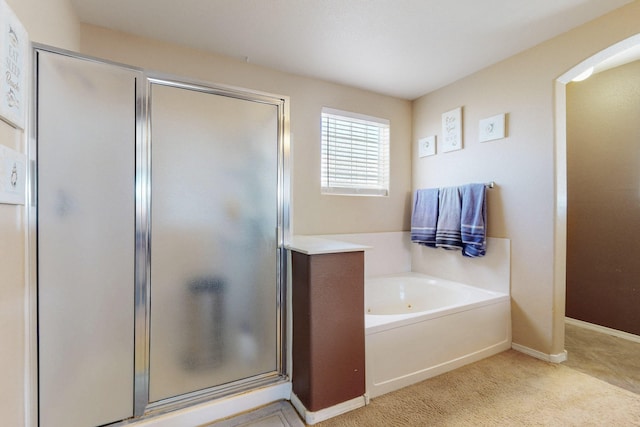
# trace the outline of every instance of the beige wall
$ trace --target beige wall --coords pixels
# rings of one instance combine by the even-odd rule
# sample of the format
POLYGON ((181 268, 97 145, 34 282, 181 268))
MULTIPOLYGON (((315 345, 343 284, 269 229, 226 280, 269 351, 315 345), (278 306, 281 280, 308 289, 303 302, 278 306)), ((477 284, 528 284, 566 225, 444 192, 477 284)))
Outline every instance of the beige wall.
MULTIPOLYGON (((554 284, 554 227, 556 206, 555 181, 554 81, 577 64, 601 50, 640 31, 640 1, 631 4, 446 87, 418 99, 414 102, 414 153, 417 138, 434 134, 441 135, 441 113, 463 105, 465 149, 413 160, 413 188, 454 185, 472 181, 496 181, 498 187, 489 191, 489 236, 510 238, 512 242, 512 263, 511 280, 513 339, 516 343, 547 354, 560 354, 563 350, 564 283, 554 284), (478 121, 500 113, 508 113, 508 138, 485 143, 478 143, 478 121)), ((414 251, 413 262, 425 262, 414 251)))
POLYGON ((156 41, 135 37, 93 26, 82 25, 82 53, 152 70, 184 77, 278 94, 290 97, 291 115, 290 128, 292 137, 293 167, 293 231, 297 234, 315 234, 393 231, 408 229, 411 169, 410 156, 411 124, 411 102, 347 87, 282 73, 232 59, 156 41), (362 197, 324 196, 320 194, 320 112, 324 106, 390 119, 391 125, 391 185, 389 197, 362 197))
MULTIPOLYGON (((24 206, 6 205, 0 204, 0 389, 0 415, 3 425, 19 426, 25 424, 25 394, 27 390, 25 378, 27 337, 25 320, 27 316, 26 305, 27 286, 25 277, 26 221, 26 211, 24 206)), ((35 0, 6 0, 8 4, 18 17, 26 29, 32 41, 50 44, 69 49, 76 49, 78 45, 79 25, 68 0, 39 1, 35 0)), ((15 129, 0 120, 0 144, 25 153, 25 133, 15 129)))
POLYGON ((79 46, 80 25, 70 0, 5 0, 19 18, 27 30, 31 41, 50 45, 69 50, 77 50, 79 46))
POLYGON ((638 305, 640 290, 637 285, 640 277, 640 163, 640 60, 594 75, 585 81, 567 84, 567 178, 568 196, 567 229, 567 295, 566 312, 569 317, 640 335, 640 311, 638 305))
MULTIPOLYGON (((3 419, 8 419, 8 425, 22 425, 24 406, 25 344, 25 272, 24 268, 25 262, 25 210, 23 206, 6 205, 0 204, 0 344, 2 348, 0 353, 0 415, 3 419)), ((22 133, 0 121, 0 143, 13 149, 22 150, 22 133)))

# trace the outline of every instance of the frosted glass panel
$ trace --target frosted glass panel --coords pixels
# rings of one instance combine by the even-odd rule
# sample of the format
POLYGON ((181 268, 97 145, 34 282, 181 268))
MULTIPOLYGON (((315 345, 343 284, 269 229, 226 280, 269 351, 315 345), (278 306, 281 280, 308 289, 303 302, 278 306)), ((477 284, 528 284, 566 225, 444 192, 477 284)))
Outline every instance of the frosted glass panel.
POLYGON ((133 360, 134 268, 135 76, 118 68, 53 54, 40 53, 38 80, 38 248, 40 426, 96 426, 133 416, 133 360))
POLYGON ((153 84, 151 94, 152 143, 152 199, 150 398, 151 402, 277 370, 277 282, 276 278, 277 174, 277 106, 173 87, 153 84))

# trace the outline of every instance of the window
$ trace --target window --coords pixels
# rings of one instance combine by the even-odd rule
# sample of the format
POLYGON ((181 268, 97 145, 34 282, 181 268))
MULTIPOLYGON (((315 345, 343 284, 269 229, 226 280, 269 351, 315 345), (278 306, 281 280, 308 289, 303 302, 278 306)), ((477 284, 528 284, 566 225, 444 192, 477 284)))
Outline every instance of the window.
POLYGON ((358 195, 387 196, 389 188, 389 139, 390 129, 388 120, 342 111, 326 108, 322 109, 322 138, 321 185, 323 194, 358 195))

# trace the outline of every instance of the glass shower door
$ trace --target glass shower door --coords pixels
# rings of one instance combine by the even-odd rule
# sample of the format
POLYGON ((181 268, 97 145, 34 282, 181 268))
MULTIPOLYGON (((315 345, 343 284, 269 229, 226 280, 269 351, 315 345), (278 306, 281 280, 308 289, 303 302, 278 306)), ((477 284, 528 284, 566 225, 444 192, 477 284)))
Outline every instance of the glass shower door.
POLYGON ((277 105, 154 80, 150 87, 151 151, 151 234, 149 402, 153 403, 197 391, 241 382, 246 379, 277 373, 279 369, 278 310, 278 152, 279 118, 277 105))
POLYGON ((134 323, 135 178, 136 80, 141 77, 138 73, 101 63, 40 51, 38 55, 37 155, 38 159, 38 305, 39 425, 73 427, 102 425, 133 417, 134 323))

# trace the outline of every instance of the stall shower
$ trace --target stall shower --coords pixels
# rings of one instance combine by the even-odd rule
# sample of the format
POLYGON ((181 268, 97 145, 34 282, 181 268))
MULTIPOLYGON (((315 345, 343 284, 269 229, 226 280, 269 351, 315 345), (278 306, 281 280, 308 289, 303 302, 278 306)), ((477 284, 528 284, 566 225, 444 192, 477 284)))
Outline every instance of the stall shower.
POLYGON ((286 98, 155 75, 138 69, 39 46, 34 51, 36 78, 35 150, 31 150, 35 174, 33 197, 37 240, 38 392, 39 426, 95 426, 117 423, 286 380, 284 369, 284 318, 285 260, 282 243, 288 226, 288 211, 285 133, 286 98))

